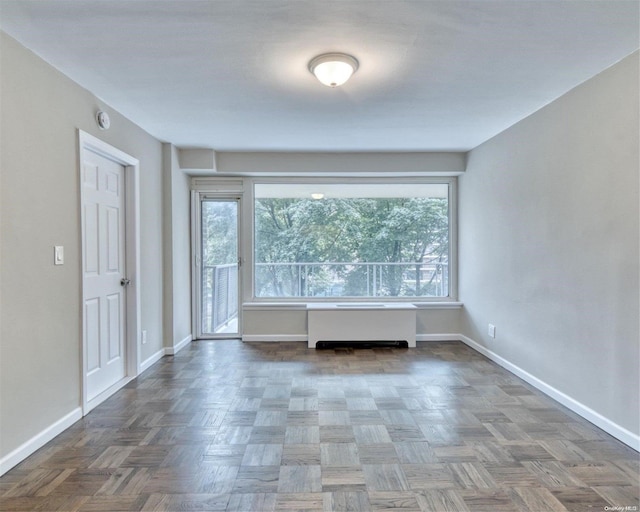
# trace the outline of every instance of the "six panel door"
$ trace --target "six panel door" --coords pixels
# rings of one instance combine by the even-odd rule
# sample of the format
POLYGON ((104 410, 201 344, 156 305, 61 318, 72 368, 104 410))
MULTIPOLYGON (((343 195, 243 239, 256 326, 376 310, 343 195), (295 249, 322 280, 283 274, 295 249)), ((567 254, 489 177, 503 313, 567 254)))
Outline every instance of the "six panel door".
POLYGON ((86 400, 91 400, 124 378, 126 374, 125 339, 125 288, 126 284, 125 255, 125 168, 121 165, 86 149, 84 149, 82 163, 83 211, 84 300, 83 309, 86 346, 85 356, 87 389, 86 400))

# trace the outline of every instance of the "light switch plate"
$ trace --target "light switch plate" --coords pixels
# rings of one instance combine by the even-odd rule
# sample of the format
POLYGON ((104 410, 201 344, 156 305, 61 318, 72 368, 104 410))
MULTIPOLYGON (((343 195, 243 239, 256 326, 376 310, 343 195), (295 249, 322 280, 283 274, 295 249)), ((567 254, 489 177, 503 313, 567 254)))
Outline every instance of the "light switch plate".
POLYGON ((64 247, 62 246, 54 246, 54 265, 63 265, 64 263, 64 247))

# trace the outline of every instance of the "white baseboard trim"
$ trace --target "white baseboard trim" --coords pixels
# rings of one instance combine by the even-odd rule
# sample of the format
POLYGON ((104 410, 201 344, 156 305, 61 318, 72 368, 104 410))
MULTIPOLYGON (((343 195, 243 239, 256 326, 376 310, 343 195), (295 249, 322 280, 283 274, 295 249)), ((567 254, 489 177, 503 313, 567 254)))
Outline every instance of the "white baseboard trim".
POLYGON ((307 342, 309 337, 305 334, 295 334, 273 335, 246 335, 242 334, 242 342, 295 342, 300 341, 307 342))
POLYGON ((435 341, 460 341, 460 335, 456 334, 416 334, 416 341, 428 341, 426 342, 435 341))
POLYGON ((615 423, 592 409, 548 384, 468 337, 460 334, 457 338, 467 345, 517 376, 574 412, 637 451, 640 451, 640 436, 615 423))
POLYGON ((172 347, 166 347, 165 350, 165 354, 168 355, 173 355, 177 354, 180 350, 187 346, 192 340, 192 335, 190 334, 187 336, 172 347))
POLYGON ((162 358, 165 354, 165 350, 163 347, 151 356, 141 363, 139 371, 139 375, 141 374, 162 358))
POLYGON ((166 355, 174 355, 188 345, 193 339, 191 334, 187 336, 172 347, 165 347, 159 350, 143 362, 140 366, 139 375, 143 372, 166 355))
POLYGON ((87 401, 83 408, 83 415, 86 416, 89 412, 102 403, 108 399, 114 394, 125 386, 130 382, 138 376, 125 376, 124 378, 114 384, 91 399, 87 401))
POLYGON ((0 476, 2 475, 18 464, 72 425, 74 423, 82 418, 82 408, 78 407, 73 410, 11 452, 0 460, 0 476))

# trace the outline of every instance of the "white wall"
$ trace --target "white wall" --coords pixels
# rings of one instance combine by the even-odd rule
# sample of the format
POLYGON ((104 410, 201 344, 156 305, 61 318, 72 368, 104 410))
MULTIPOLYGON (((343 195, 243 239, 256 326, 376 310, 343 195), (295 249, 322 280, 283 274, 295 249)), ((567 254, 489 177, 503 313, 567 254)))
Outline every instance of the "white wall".
POLYGON ((191 265, 190 261, 191 251, 190 222, 190 177, 181 170, 178 157, 178 149, 166 142, 163 146, 164 216, 164 225, 165 285, 164 294, 165 314, 164 319, 165 347, 170 348, 177 347, 191 335, 191 265))
POLYGON ((0 349, 0 459, 78 407, 81 402, 81 267, 78 152, 77 130, 81 128, 140 160, 141 268, 141 328, 148 331, 148 343, 142 347, 141 361, 162 348, 162 243, 161 144, 156 140, 3 33, 0 37, 0 104, 1 112, 0 145, 1 242, 0 273, 1 318, 0 349), (94 118, 98 109, 106 110, 113 121, 109 131, 99 131, 94 118), (64 245, 65 265, 53 266, 53 245, 64 245))
POLYGON ((467 171, 459 180, 459 292, 464 305, 462 318, 464 334, 488 349, 635 436, 639 433, 639 210, 639 154, 638 53, 634 54, 469 153, 467 171), (495 340, 486 336, 489 321, 497 326, 495 340))

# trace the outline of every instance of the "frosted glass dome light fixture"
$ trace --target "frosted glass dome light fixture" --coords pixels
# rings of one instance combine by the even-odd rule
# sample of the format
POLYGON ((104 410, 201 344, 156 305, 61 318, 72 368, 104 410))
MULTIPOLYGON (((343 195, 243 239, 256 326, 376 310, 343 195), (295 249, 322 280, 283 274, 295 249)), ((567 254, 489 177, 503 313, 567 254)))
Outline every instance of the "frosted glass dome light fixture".
POLYGON ((339 53, 329 53, 318 55, 309 62, 309 69, 321 83, 332 88, 344 84, 358 68, 359 64, 356 58, 350 55, 339 53))

